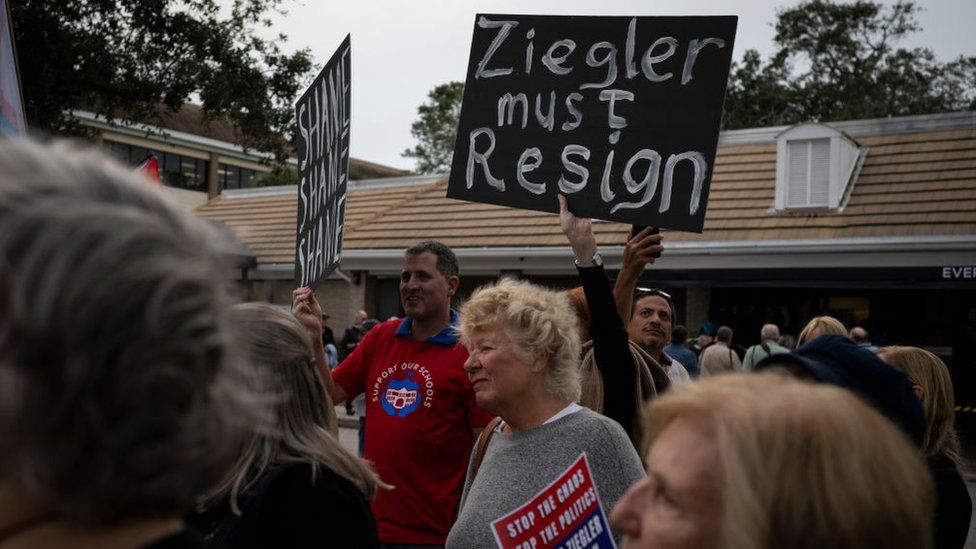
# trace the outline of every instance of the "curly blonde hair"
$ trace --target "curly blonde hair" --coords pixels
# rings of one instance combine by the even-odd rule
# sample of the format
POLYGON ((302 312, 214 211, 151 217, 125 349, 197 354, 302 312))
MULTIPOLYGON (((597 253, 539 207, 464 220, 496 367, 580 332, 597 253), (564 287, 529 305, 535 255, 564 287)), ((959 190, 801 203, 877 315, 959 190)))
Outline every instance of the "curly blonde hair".
POLYGON ((493 326, 502 328, 516 347, 524 356, 534 358, 546 357, 545 389, 548 393, 576 401, 580 394, 579 358, 581 346, 577 317, 565 294, 547 289, 527 282, 504 278, 500 282, 480 287, 462 307, 459 330, 462 343, 467 347, 474 332, 493 326))

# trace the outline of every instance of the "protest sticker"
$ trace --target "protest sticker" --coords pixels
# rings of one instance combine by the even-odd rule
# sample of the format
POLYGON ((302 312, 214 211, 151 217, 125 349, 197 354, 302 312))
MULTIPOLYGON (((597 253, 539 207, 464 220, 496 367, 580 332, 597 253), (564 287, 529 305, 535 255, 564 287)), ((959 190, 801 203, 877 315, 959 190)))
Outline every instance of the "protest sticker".
POLYGON ((655 17, 540 16, 479 14, 476 19, 447 197, 547 212, 558 212, 557 193, 566 194, 574 215, 628 223, 702 232, 737 24, 735 16, 655 17))
POLYGON ((530 500, 510 513, 492 522, 491 528, 499 548, 507 549, 561 548, 566 549, 616 548, 607 517, 602 507, 585 453, 583 453, 567 470, 530 500))
POLYGON ((350 36, 348 35, 295 106, 298 128, 298 167, 299 175, 295 270, 295 287, 315 287, 338 267, 340 261, 348 175, 351 90, 350 81, 350 36))

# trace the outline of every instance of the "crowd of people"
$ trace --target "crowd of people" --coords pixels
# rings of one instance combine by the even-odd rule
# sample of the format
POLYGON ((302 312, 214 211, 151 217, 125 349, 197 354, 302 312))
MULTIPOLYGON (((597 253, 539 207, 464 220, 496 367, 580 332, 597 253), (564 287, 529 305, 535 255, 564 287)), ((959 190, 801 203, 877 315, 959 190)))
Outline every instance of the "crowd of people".
POLYGON ((26 141, 0 143, 0 494, 0 549, 48 547, 373 547, 392 548, 595 547, 750 548, 811 547, 964 547, 972 505, 961 474, 951 377, 942 360, 915 346, 873 347, 864 331, 825 316, 813 318, 792 346, 773 324, 762 326, 760 343, 738 356, 730 326, 706 326, 695 340, 675 322, 676 306, 667 291, 635 285, 664 249, 662 237, 646 228, 627 237, 620 274, 611 286, 589 220, 575 217, 560 196, 560 224, 572 252, 582 287, 564 292, 505 277, 458 301, 461 268, 451 248, 428 240, 405 249, 399 289, 404 316, 367 326, 366 313, 337 342, 312 288, 295 289, 290 313, 266 303, 238 303, 217 245, 221 235, 169 203, 157 189, 99 155, 62 142, 44 145, 26 141), (361 397, 366 423, 359 456, 340 445, 334 406, 361 397))

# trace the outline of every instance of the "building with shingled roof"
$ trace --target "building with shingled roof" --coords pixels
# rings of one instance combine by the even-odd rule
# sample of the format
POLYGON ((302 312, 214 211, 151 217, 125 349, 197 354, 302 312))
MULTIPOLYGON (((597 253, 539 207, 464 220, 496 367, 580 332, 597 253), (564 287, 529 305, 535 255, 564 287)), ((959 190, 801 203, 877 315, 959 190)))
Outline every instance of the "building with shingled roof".
MULTIPOLYGON (((728 131, 721 133, 702 234, 664 230, 665 255, 644 274, 640 284, 658 286, 673 294, 677 308, 676 324, 686 324, 693 333, 708 320, 735 327, 737 343, 746 346, 757 341, 762 323, 775 322, 784 333, 797 334, 812 316, 831 313, 849 325, 866 326, 875 343, 904 343, 932 349, 950 365, 958 388, 975 387, 976 327, 976 111, 728 131)), ((572 254, 559 228, 557 215, 447 199, 446 176, 410 176, 352 181, 348 189, 341 267, 317 292, 338 326, 347 324, 357 309, 365 308, 372 317, 385 318, 399 312, 398 285, 403 249, 419 240, 437 239, 453 247, 463 269, 459 300, 484 283, 507 273, 559 288, 577 285, 572 254)), ((295 247, 296 188, 226 190, 196 211, 205 218, 224 221, 257 256, 257 265, 242 275, 251 297, 283 304, 291 298, 295 247)), ((595 227, 603 258, 612 276, 619 267, 629 225, 597 221, 595 227)), ((976 403, 976 394, 963 393, 959 401, 976 403)))

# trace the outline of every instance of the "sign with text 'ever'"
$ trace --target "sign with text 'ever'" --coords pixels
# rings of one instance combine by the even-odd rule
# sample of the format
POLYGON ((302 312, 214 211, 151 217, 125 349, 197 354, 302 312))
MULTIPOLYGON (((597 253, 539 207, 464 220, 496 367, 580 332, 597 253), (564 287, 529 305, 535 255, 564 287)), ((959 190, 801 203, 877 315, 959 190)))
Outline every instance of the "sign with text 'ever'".
POLYGON ((350 117, 350 38, 348 34, 343 42, 296 105, 298 128, 298 165, 299 173, 297 230, 296 235, 295 287, 315 286, 338 267, 340 261, 348 174, 350 117))
POLYGON ((737 22, 734 16, 698 17, 606 17, 491 15, 479 14, 476 19, 448 194, 452 198, 551 212, 558 212, 557 193, 567 194, 572 212, 579 216, 702 232, 737 22))

